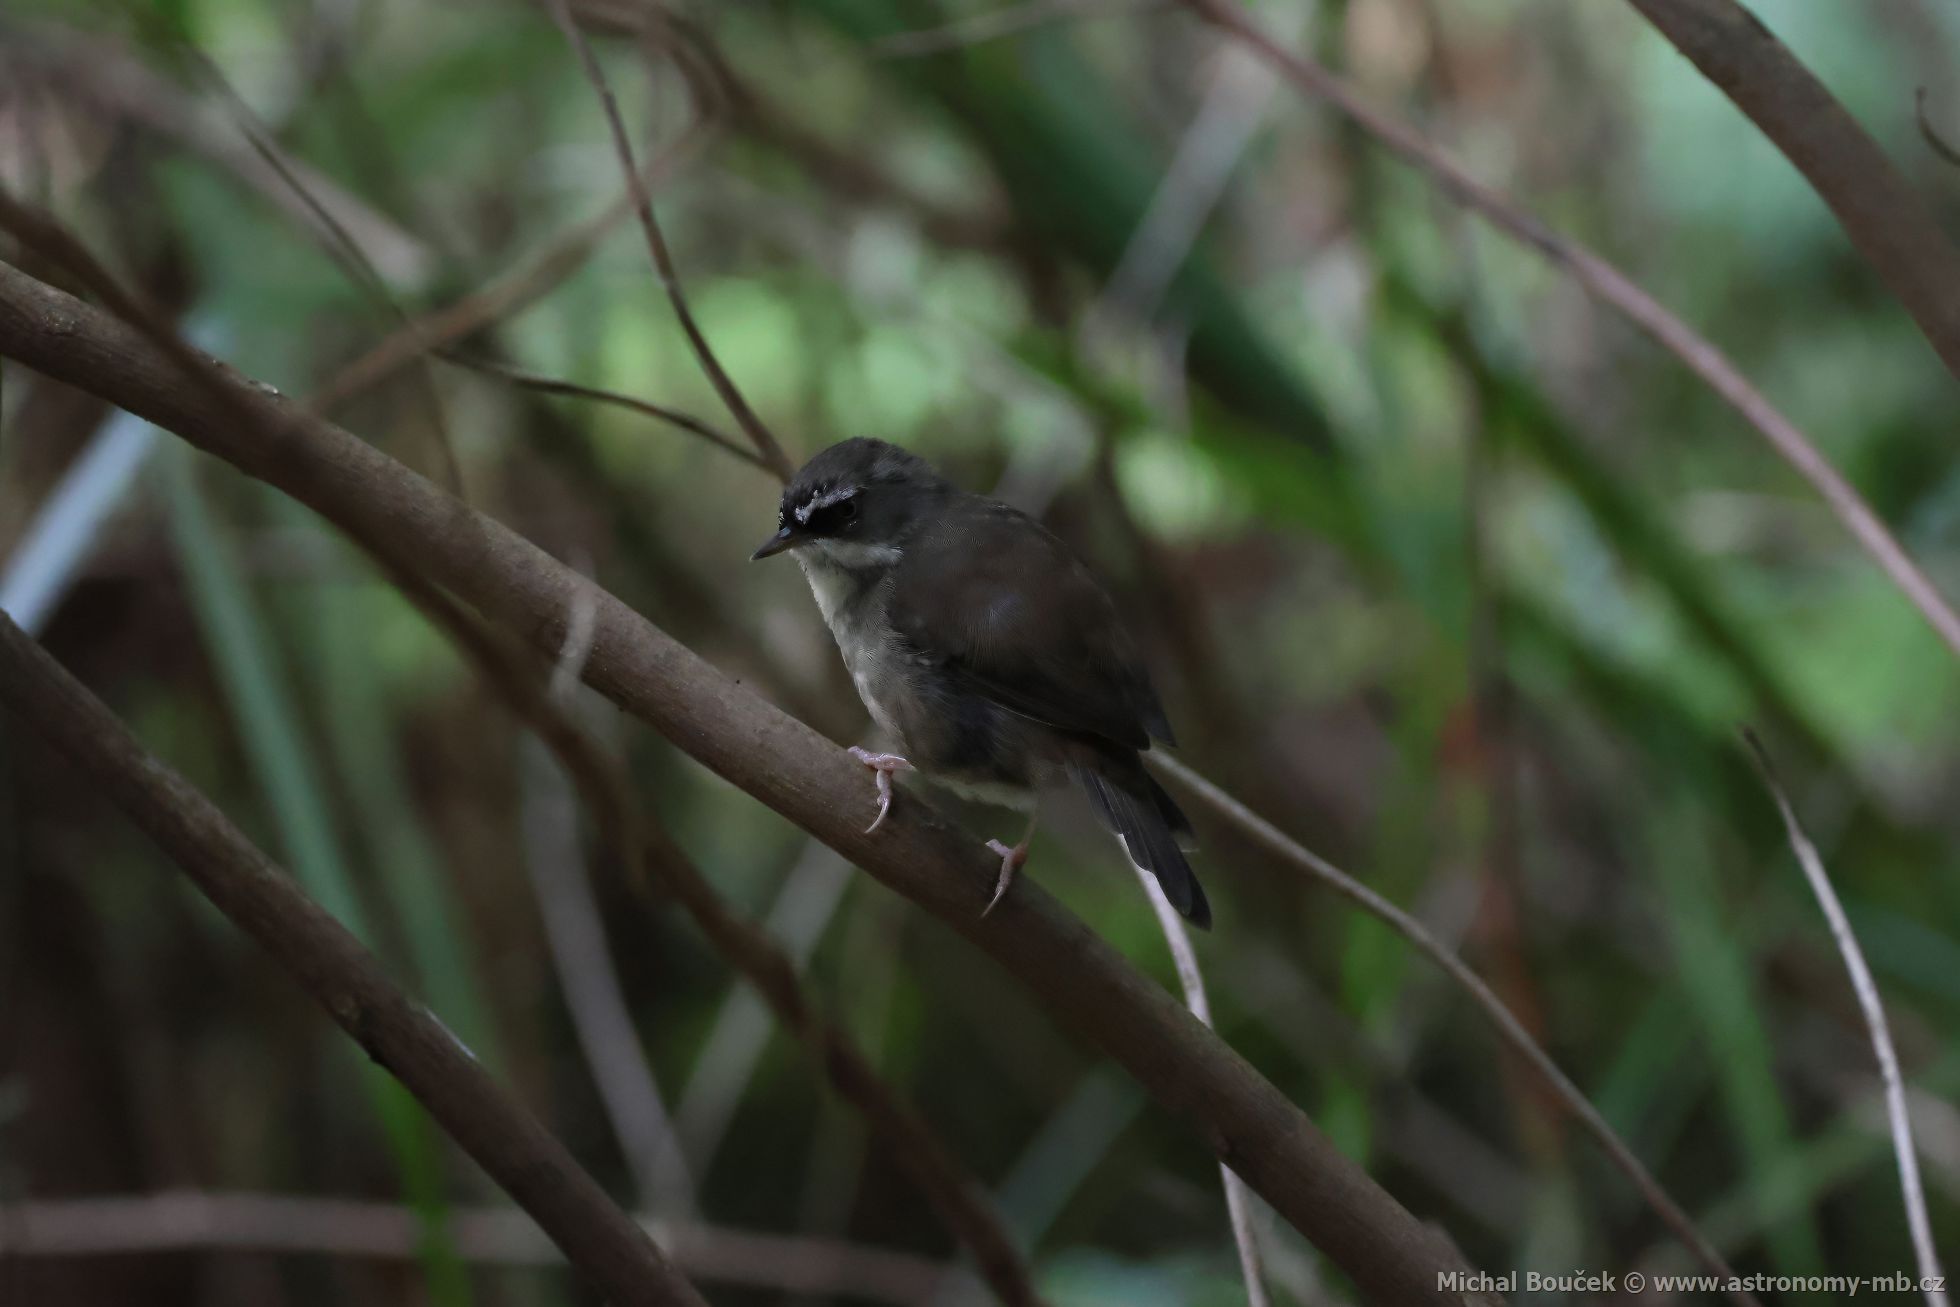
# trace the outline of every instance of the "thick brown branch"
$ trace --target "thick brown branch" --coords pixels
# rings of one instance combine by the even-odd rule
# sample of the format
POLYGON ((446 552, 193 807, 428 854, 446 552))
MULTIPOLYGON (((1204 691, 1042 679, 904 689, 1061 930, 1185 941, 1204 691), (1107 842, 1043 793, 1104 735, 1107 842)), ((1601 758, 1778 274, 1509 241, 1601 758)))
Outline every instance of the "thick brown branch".
POLYGON ((1960 378, 1960 256, 1924 201, 1871 136, 1803 63, 1737 0, 1630 0, 1634 7, 1738 107, 1800 171, 1835 214, 1848 237, 1917 322, 1948 370, 1960 378))
MULTIPOLYGON (((837 1091, 854 1108, 954 1234, 971 1250, 987 1284, 1007 1307, 1042 1307, 1024 1259, 976 1182, 919 1115, 879 1075, 851 1038, 809 1002, 790 957, 772 938, 735 913, 650 812, 633 801, 627 777, 598 744, 550 700, 542 678, 531 674, 522 649, 510 647, 418 577, 397 575, 392 579, 444 628, 553 753, 591 810, 609 846, 626 866, 633 888, 652 904, 658 889, 678 900, 723 957, 756 988, 779 1021, 808 1050, 837 1091)), ((558 668, 569 686, 589 655, 597 607, 596 586, 577 594, 566 648, 581 650, 574 661, 561 657, 558 668)))
MULTIPOLYGON (((909 799, 874 836, 860 829, 868 792, 862 771, 843 751, 725 677, 610 595, 593 588, 597 622, 585 679, 708 767, 760 799, 959 931, 1000 963, 1063 1022, 1125 1066, 1165 1109, 1189 1126, 1288 1221, 1350 1275, 1370 1302, 1465 1301, 1442 1276, 1465 1269, 1460 1257, 1340 1152, 1268 1081, 1035 883, 1024 883, 988 918, 981 917, 998 865, 923 802, 909 799)), ((224 403, 132 327, 0 263, 0 353, 148 418, 304 502, 360 540, 375 542, 548 653, 556 653, 576 589, 591 585, 501 525, 462 509, 431 484, 357 438, 233 373, 224 403), (247 429, 232 415, 242 410, 255 417, 247 429)))
POLYGON ((706 1307, 702 1299, 666 1258, 535 1119, 504 1095, 473 1055, 425 1009, 412 1002, 386 978, 371 955, 229 822, 199 791, 145 750, 103 705, 6 617, 0 614, 0 699, 16 717, 64 753, 170 856, 208 899, 277 960, 367 1053, 405 1085, 467 1153, 534 1218, 586 1278, 612 1303, 706 1307))
MULTIPOLYGON (((629 783, 605 752, 553 703, 543 676, 525 655, 396 556, 387 541, 354 532, 397 586, 451 637, 553 751, 593 808, 609 842, 644 891, 658 881, 679 898, 725 956, 757 986, 782 1022, 806 1045, 843 1096, 857 1109, 958 1237, 970 1247, 990 1287, 1011 1307, 1040 1307, 1026 1265, 978 1186, 920 1117, 881 1079, 844 1033, 822 1017, 804 997, 790 960, 769 938, 734 914, 669 837, 632 803, 629 783)), ((178 339, 154 312, 131 295, 59 224, 0 195, 0 223, 42 251, 114 305, 212 401, 228 411, 238 429, 264 443, 279 443, 289 433, 234 402, 228 377, 178 339)), ((574 684, 591 651, 596 603, 592 590, 577 591, 552 681, 574 684)), ((466 533, 476 526, 457 503, 454 527, 466 533)))

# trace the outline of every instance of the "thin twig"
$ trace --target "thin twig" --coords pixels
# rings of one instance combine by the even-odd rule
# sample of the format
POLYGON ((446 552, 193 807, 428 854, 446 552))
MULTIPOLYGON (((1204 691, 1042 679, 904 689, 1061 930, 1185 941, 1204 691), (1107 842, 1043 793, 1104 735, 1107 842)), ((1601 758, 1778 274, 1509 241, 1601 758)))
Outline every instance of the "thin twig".
POLYGON ((1169 286, 1205 228, 1236 165, 1264 119, 1278 83, 1278 75, 1249 50, 1231 48, 1211 69, 1199 104, 1114 267, 1084 319, 1083 335, 1094 335, 1096 325, 1118 313, 1144 323, 1153 318, 1169 286))
MULTIPOLYGON (((252 149, 324 231, 329 252, 348 275, 349 280, 405 332, 415 334, 419 327, 391 292, 384 278, 341 222, 288 163, 251 110, 212 61, 194 47, 189 52, 198 70, 217 90, 252 149)), ((460 499, 468 501, 462 469, 450 428, 445 407, 424 343, 418 375, 431 422, 432 435, 447 488, 460 499)))
MULTIPOLYGON (((1156 750, 1145 757, 1159 771, 1217 815, 1284 862, 1299 868, 1393 928, 1455 981, 1482 1010, 1511 1048, 1540 1074, 1559 1101, 1582 1124, 1616 1166, 1680 1240, 1714 1274, 1731 1281, 1736 1274, 1593 1105, 1541 1047, 1485 981, 1409 913, 1291 838, 1189 767, 1156 750)), ((1737 1289, 1728 1295, 1737 1303, 1760 1307, 1753 1295, 1737 1289)))
MULTIPOLYGON (((414 347, 409 355, 421 361, 426 390, 451 491, 464 499, 461 469, 445 420, 441 397, 428 364, 429 356, 542 393, 583 398, 624 408, 663 421, 722 447, 726 452, 758 466, 765 466, 759 457, 689 414, 623 394, 531 373, 434 344, 424 336, 422 322, 410 318, 391 294, 376 270, 334 217, 286 162, 219 71, 200 53, 197 57, 205 73, 232 106, 240 126, 260 156, 328 234, 330 247, 353 282, 398 322, 401 337, 414 347)), ((696 109, 694 122, 707 116, 696 109)))
POLYGON ((1878 988, 1821 859, 1801 825, 1775 771, 1767 750, 1753 731, 1744 729, 1743 736, 1761 777, 1779 811, 1789 842, 1829 927, 1859 1003, 1879 1067, 1907 1222, 1928 1307, 1947 1307, 1948 1295, 1933 1285, 1944 1283, 1921 1182, 1901 1071, 1878 988))
POLYGON ((690 1215, 694 1207, 693 1183, 668 1110, 615 969, 601 916, 581 858, 575 797, 544 747, 526 738, 520 750, 522 792, 519 813, 525 867, 535 892, 549 953, 579 1045, 642 1204, 662 1215, 690 1215))
MULTIPOLYGON (((550 240, 510 273, 443 307, 417 317, 407 328, 388 336, 340 370, 314 392, 311 402, 324 414, 332 411, 413 363, 425 351, 447 347, 536 301, 575 272, 607 234, 633 213, 634 196, 625 191, 594 216, 575 223, 550 240)), ((706 136, 710 124, 698 114, 675 140, 649 161, 641 176, 648 187, 658 184, 685 162, 706 136)))
MULTIPOLYGON (((54 31, 9 22, 0 37, 0 50, 13 70, 23 64, 48 72, 65 97, 111 113, 134 128, 206 160, 278 210, 308 225, 319 220, 257 152, 244 146, 180 86, 109 42, 88 39, 71 30, 54 31)), ((425 282, 435 262, 433 252, 389 217, 273 145, 287 172, 299 179, 397 289, 411 289, 425 282)))
POLYGON ((1432 178, 1450 196, 1482 216, 1494 226, 1571 274, 1587 291, 1621 313, 1679 359, 1737 411, 1826 502, 1840 522, 1914 606, 1952 652, 1960 657, 1960 617, 1890 533, 1883 521, 1792 421, 1783 415, 1725 355, 1606 260, 1557 233, 1473 177, 1419 133, 1373 108, 1346 84, 1318 64, 1283 47, 1228 0, 1182 0, 1187 6, 1229 35, 1250 45, 1305 94, 1323 97, 1398 156, 1432 178))
POLYGON ((668 244, 655 215, 651 195, 635 163, 631 141, 613 93, 593 50, 571 15, 566 0, 549 0, 550 13, 576 54, 584 75, 598 95, 619 161, 631 191, 635 211, 663 289, 697 359, 717 393, 767 465, 787 480, 794 470, 788 455, 746 400, 713 351, 689 307, 668 244))
MULTIPOLYGON (((1012 236, 1006 217, 988 212, 973 214, 949 207, 887 172, 872 155, 861 149, 837 146, 811 128, 798 106, 782 104, 744 77, 700 28, 667 13, 664 20, 687 39, 683 44, 715 91, 733 124, 765 147, 790 160, 817 183, 861 203, 867 200, 905 212, 936 244, 1000 254, 1012 236)), ((611 12, 606 18, 624 22, 626 31, 645 36, 648 24, 644 12, 611 12)), ((581 21, 591 25, 599 18, 591 0, 580 0, 581 21)))
MULTIPOLYGON (((92 1258, 190 1251, 224 1251, 401 1260, 419 1257, 422 1237, 416 1212, 397 1203, 251 1192, 171 1190, 152 1194, 56 1200, 26 1200, 0 1206, 0 1257, 92 1258)), ((857 1244, 757 1232, 698 1222, 640 1216, 636 1221, 685 1271, 705 1281, 790 1292, 825 1292, 897 1304, 918 1304, 963 1272, 921 1257, 857 1244)), ((445 1228, 459 1256, 479 1265, 525 1267, 563 1262, 552 1243, 521 1209, 485 1206, 449 1208, 445 1228)))
POLYGON ((773 471, 761 457, 692 415, 625 394, 510 367, 488 359, 445 348, 434 351, 435 356, 443 361, 541 393, 586 399, 626 409, 671 425, 709 442, 734 457, 767 471, 773 471))
POLYGON ((1946 140, 1934 126, 1927 108, 1928 92, 1924 86, 1916 88, 1915 107, 1917 125, 1922 137, 1935 154, 1949 164, 1960 167, 1960 148, 1946 140))
MULTIPOLYGON (((693 1181, 669 1111, 636 1028, 612 958, 603 921, 581 858, 574 796, 542 745, 528 738, 520 752, 523 788, 520 817, 526 867, 539 905, 548 947, 580 1045, 607 1116, 632 1173, 641 1202, 662 1216, 693 1216, 695 1209, 693 1181)), ((596 607, 587 590, 577 591, 560 656, 552 669, 549 696, 562 713, 571 711, 571 698, 590 650, 596 607)))
MULTIPOLYGON (((726 993, 679 1094, 675 1112, 676 1130, 704 1173, 710 1168, 735 1118, 773 1028, 769 1011, 752 987, 738 981, 726 993)), ((779 942, 800 974, 808 969, 809 961, 842 901, 853 877, 851 866, 814 838, 793 865, 762 925, 779 942)))
POLYGON ((301 178, 296 161, 289 160, 272 135, 210 57, 193 45, 181 48, 196 72, 210 84, 248 145, 306 217, 319 225, 319 238, 329 256, 334 258, 373 302, 403 318, 382 274, 311 183, 301 178))
POLYGON ((1023 3, 926 28, 895 33, 872 40, 862 48, 872 58, 912 58, 964 48, 1016 35, 1053 23, 1113 16, 1133 16, 1169 8, 1176 0, 1029 0, 1023 3))
MULTIPOLYGON (((1215 1029, 1204 980, 1190 936, 1183 920, 1165 896, 1155 876, 1143 868, 1132 864, 1160 925, 1174 962, 1189 1010, 1207 1027, 1215 1029)), ((1219 1164, 1226 1199, 1229 1221, 1238 1255, 1249 1307, 1269 1307, 1256 1233, 1251 1197, 1243 1181, 1227 1165, 1219 1164)))
POLYGON ((1389 1109, 1378 1134, 1385 1153, 1410 1169, 1488 1233, 1510 1244, 1521 1244, 1537 1185, 1531 1173, 1469 1122, 1410 1082, 1411 1062, 1420 1049, 1364 1031, 1344 1006, 1311 982, 1292 958, 1274 945, 1258 944, 1231 951, 1224 964, 1247 1011, 1304 1068, 1318 1074, 1350 1068, 1368 1092, 1389 1109))

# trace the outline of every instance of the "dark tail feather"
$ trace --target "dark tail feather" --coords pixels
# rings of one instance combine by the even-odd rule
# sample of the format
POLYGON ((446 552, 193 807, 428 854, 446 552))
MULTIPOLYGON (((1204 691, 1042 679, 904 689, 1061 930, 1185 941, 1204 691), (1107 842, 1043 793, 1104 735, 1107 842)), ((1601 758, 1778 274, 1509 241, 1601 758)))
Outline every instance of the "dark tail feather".
POLYGON ((1168 794, 1148 772, 1139 770, 1143 781, 1148 788, 1153 802, 1169 828, 1177 838, 1178 847, 1188 852, 1196 848, 1195 837, 1188 819, 1168 794))
POLYGON ((1154 875, 1168 900, 1179 913, 1201 929, 1211 927, 1211 912, 1206 898, 1175 837, 1191 833, 1188 822, 1172 800, 1140 766, 1134 763, 1123 771, 1135 773, 1116 776, 1081 766, 1070 766, 1070 773, 1089 797, 1101 821, 1120 837, 1131 861, 1154 875))

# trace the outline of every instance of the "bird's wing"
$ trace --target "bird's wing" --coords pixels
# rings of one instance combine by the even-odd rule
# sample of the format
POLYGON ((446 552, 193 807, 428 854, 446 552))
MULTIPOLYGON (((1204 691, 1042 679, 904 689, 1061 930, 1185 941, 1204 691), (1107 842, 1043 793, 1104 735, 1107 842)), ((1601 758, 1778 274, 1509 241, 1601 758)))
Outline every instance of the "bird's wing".
POLYGON ((1058 539, 1025 515, 992 501, 966 496, 907 550, 896 570, 889 611, 900 639, 964 685, 1007 710, 1066 732, 1093 736, 1130 749, 1148 749, 1150 737, 1174 743, 1155 691, 1107 593, 1058 539))

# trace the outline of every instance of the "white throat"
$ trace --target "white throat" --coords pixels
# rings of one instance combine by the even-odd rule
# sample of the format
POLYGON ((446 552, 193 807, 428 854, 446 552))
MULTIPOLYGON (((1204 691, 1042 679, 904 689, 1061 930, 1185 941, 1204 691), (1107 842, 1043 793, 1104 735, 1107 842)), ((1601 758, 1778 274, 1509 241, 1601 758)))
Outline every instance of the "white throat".
POLYGON ((792 552, 807 579, 827 625, 835 632, 844 604, 867 580, 867 573, 880 572, 897 563, 903 555, 901 549, 893 545, 880 545, 826 538, 811 541, 792 552))

